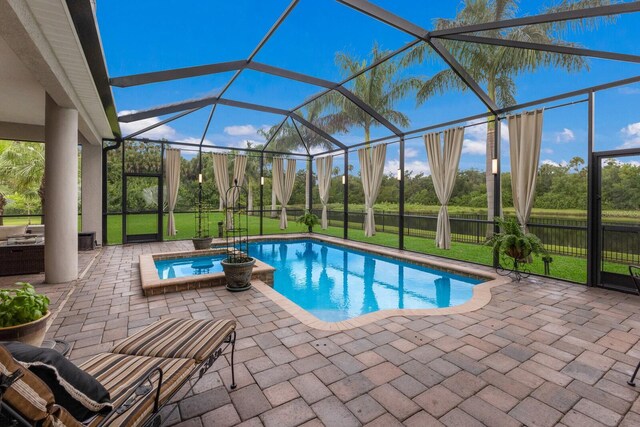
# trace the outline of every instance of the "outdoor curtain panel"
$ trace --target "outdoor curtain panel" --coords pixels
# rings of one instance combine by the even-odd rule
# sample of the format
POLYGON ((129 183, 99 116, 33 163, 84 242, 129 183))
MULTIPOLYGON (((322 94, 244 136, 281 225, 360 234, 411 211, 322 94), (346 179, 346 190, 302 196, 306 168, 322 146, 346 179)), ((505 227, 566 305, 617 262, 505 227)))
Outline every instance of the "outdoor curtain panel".
POLYGON ((213 164, 214 174, 216 185, 219 195, 221 203, 220 204, 221 209, 224 209, 226 207, 225 203, 226 193, 229 187, 228 173, 227 166, 227 154, 217 153, 212 153, 213 159, 213 164))
POLYGON ((273 188, 282 207, 281 212, 280 225, 280 229, 285 230, 288 225, 286 207, 290 199, 293 189, 296 171, 296 161, 292 159, 287 159, 287 170, 285 176, 283 165, 284 159, 277 157, 273 159, 273 188))
POLYGON ((179 149, 174 149, 170 148, 166 150, 166 168, 167 188, 168 210, 168 226, 167 233, 169 236, 173 236, 177 234, 175 225, 174 210, 177 202, 178 192, 180 184, 180 171, 181 153, 179 149))
POLYGON ((376 234, 375 223, 373 207, 377 199, 380 189, 384 171, 384 166, 386 155, 386 144, 380 144, 372 149, 368 148, 359 149, 358 153, 360 165, 361 178, 364 192, 366 213, 365 220, 365 236, 370 237, 376 234))
MULTIPOLYGON (((232 207, 236 203, 239 196, 239 191, 234 191, 230 193, 231 200, 226 200, 228 190, 234 185, 242 186, 244 179, 245 172, 247 161, 246 155, 236 155, 234 162, 234 169, 232 185, 229 185, 228 168, 227 166, 228 158, 227 154, 213 153, 213 160, 214 174, 217 188, 220 195, 221 205, 225 210, 228 202, 232 207)), ((233 216, 231 211, 226 211, 226 225, 227 229, 233 228, 233 216)))
POLYGON ((537 110, 508 117, 511 172, 511 182, 514 206, 518 220, 526 232, 526 225, 529 219, 533 205, 541 147, 542 136, 543 110, 537 110))
POLYGON ((456 128, 444 131, 444 147, 441 146, 440 139, 441 133, 433 133, 425 135, 424 138, 431 175, 437 197, 441 205, 437 219, 436 246, 442 249, 450 249, 451 240, 450 223, 448 212, 448 205, 456 180, 463 143, 464 135, 464 128, 456 128))
POLYGON ((331 177, 333 156, 325 156, 327 157, 317 158, 316 162, 318 177, 318 183, 319 195, 322 206, 321 225, 322 229, 328 229, 327 207, 329 196, 329 192, 331 184, 331 177))
MULTIPOLYGON (((231 186, 236 185, 240 187, 243 185, 247 160, 247 155, 235 155, 234 165, 233 180, 231 186)), ((232 198, 231 202, 232 206, 236 204, 240 193, 236 190, 231 193, 232 198)))

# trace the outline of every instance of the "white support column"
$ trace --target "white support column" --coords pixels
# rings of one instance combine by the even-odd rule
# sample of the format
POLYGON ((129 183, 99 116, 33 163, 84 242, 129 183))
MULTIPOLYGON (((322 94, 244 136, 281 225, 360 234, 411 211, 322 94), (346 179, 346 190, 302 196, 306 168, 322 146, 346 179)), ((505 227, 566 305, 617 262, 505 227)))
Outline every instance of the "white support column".
POLYGON ((82 207, 82 219, 81 223, 83 232, 95 232, 97 242, 102 242, 102 147, 98 145, 93 145, 87 142, 83 142, 82 147, 81 191, 82 207))
POLYGON ((78 147, 78 113, 76 109, 63 108, 57 105, 47 93, 46 97, 45 120, 45 204, 44 208, 45 220, 45 283, 63 283, 77 279, 78 273, 78 234, 78 187, 77 179, 78 167, 77 155, 78 147))

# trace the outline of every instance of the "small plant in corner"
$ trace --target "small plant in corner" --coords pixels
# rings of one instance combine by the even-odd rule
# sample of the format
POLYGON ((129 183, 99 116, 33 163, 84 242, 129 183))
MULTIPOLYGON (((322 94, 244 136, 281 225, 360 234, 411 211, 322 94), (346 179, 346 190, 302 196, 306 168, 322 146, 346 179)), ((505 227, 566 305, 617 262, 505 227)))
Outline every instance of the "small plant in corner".
POLYGON ((304 214, 302 216, 298 217, 296 221, 300 224, 305 225, 310 233, 311 231, 312 233, 312 228, 320 223, 318 218, 317 215, 316 215, 312 213, 308 210, 306 210, 304 214))
POLYGON ((18 341, 37 346, 41 345, 46 331, 46 321, 50 314, 48 307, 50 302, 48 296, 37 293, 33 286, 29 283, 23 282, 19 282, 15 284, 20 287, 16 289, 4 289, 0 290, 0 341, 18 341))

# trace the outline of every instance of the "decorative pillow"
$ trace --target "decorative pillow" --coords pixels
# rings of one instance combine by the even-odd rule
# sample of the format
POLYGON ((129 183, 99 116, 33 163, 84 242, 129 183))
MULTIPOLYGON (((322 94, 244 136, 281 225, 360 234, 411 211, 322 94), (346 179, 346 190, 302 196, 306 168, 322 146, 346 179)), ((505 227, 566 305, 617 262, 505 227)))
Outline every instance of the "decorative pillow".
POLYGON ((106 413, 113 409, 108 391, 94 378, 79 368, 58 352, 52 349, 40 348, 17 342, 2 343, 16 360, 40 378, 51 390, 55 398, 55 403, 67 410, 73 417, 80 421, 84 421, 99 413, 106 413))
POLYGON ((27 369, 18 364, 4 347, 0 344, 0 374, 8 376, 19 370, 23 373, 22 377, 15 382, 4 392, 3 399, 9 406, 18 412, 25 418, 34 423, 42 422, 49 419, 49 409, 54 403, 54 396, 45 383, 27 369))

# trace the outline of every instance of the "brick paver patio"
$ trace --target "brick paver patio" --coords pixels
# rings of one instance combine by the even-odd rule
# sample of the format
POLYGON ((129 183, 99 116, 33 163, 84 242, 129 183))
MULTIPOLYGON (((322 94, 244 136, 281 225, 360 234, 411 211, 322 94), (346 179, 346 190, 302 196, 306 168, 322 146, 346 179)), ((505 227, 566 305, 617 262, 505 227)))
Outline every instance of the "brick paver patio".
POLYGON ((238 321, 239 335, 236 358, 237 390, 229 391, 230 367, 222 357, 192 391, 180 392, 164 425, 197 426, 259 425, 283 427, 298 425, 349 426, 353 425, 544 426, 640 425, 640 402, 637 391, 625 383, 640 357, 640 297, 542 279, 492 288, 492 301, 480 310, 462 315, 427 317, 396 317, 344 332, 315 331, 302 324, 256 290, 233 295, 220 287, 148 297, 142 296, 137 263, 139 254, 192 249, 190 241, 105 247, 82 280, 62 287, 39 286, 40 290, 56 292, 58 314, 48 334, 73 343, 72 359, 78 362, 109 348, 117 341, 162 317, 234 318, 238 321))

